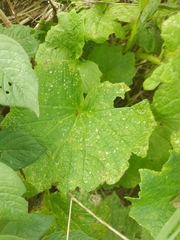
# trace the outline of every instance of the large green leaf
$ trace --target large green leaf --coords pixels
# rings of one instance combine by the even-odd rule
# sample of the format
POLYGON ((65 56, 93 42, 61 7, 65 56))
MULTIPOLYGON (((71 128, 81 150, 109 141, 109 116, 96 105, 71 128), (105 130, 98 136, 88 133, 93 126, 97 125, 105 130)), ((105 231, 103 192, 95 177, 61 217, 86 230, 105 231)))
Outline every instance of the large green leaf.
POLYGON ((139 224, 148 229, 151 233, 154 238, 157 235, 163 226, 174 212, 175 210, 174 206, 170 202, 179 194, 180 190, 180 180, 179 176, 180 168, 179 162, 180 160, 180 156, 177 152, 172 152, 171 156, 167 163, 163 167, 161 172, 157 172, 149 170, 140 170, 141 177, 141 181, 140 185, 141 191, 138 199, 131 199, 133 206, 131 210, 130 214, 139 224))
POLYGON ((32 109, 39 116, 38 93, 38 84, 36 75, 31 66, 28 56, 25 51, 21 46, 21 45, 14 40, 0 33, 0 104, 5 105, 13 106, 26 107, 32 109))
POLYGON ((30 57, 34 57, 35 54, 38 48, 39 43, 37 39, 35 37, 35 33, 34 35, 33 29, 28 26, 20 25, 13 25, 12 28, 6 28, 1 25, 0 26, 0 33, 10 37, 17 41, 24 49, 28 55, 30 57))
POLYGON ((27 201, 20 196, 26 191, 26 190, 22 182, 15 172, 8 166, 3 163, 0 162, 0 223, 11 221, 27 221, 28 219, 27 205, 27 201))
POLYGON ((114 84, 107 82, 100 84, 94 86, 85 99, 83 97, 83 92, 82 83, 77 72, 70 69, 66 62, 58 63, 54 62, 50 62, 45 65, 39 66, 36 71, 39 79, 40 89, 39 97, 41 114, 39 118, 26 109, 22 110, 17 108, 12 109, 3 123, 4 127, 18 127, 32 134, 38 141, 42 145, 47 147, 47 153, 42 155, 39 160, 28 166, 25 170, 26 179, 40 190, 49 187, 54 181, 59 183, 60 188, 64 191, 75 188, 78 186, 83 189, 89 191, 95 188, 101 183, 105 181, 110 184, 115 183, 128 167, 128 160, 132 152, 145 158, 148 147, 148 140, 151 133, 156 125, 148 103, 146 100, 132 107, 119 109, 113 107, 113 101, 118 96, 123 97, 128 88, 124 83, 114 84))
POLYGON ((52 27, 50 31, 48 31, 47 36, 45 40, 47 47, 54 49, 58 49, 61 56, 61 59, 77 59, 81 56, 83 47, 84 45, 84 30, 83 19, 80 15, 76 14, 75 10, 72 10, 72 11, 68 13, 66 12, 62 12, 58 14, 58 25, 52 27))
POLYGON ((42 214, 32 213, 30 214, 29 215, 29 221, 27 222, 19 222, 21 221, 13 222, 9 222, 0 233, 0 238, 1 240, 1 235, 12 235, 23 238, 27 240, 34 240, 41 239, 41 238, 46 232, 50 226, 51 223, 53 219, 53 216, 44 215, 42 214))
POLYGON ((122 47, 120 46, 113 47, 109 47, 107 43, 105 43, 100 46, 95 47, 92 53, 89 57, 90 60, 96 62, 94 63, 98 64, 99 68, 103 74, 102 79, 102 81, 109 81, 113 83, 123 82, 127 84, 128 86, 132 84, 132 79, 134 76, 136 71, 134 67, 135 62, 133 53, 128 53, 124 55, 122 53, 122 47))
POLYGON ((40 155, 46 150, 41 146, 40 146, 36 140, 29 134, 21 130, 17 130, 13 131, 6 129, 5 129, 0 132, 0 151, 1 153, 0 162, 3 162, 8 165, 15 170, 17 170, 25 167, 33 162, 40 157, 40 155))
POLYGON ((177 13, 177 14, 170 17, 166 20, 164 22, 162 26, 162 38, 164 39, 166 46, 167 47, 169 51, 173 51, 179 48, 180 46, 180 40, 178 36, 180 35, 180 29, 179 25, 180 19, 180 13, 177 13))

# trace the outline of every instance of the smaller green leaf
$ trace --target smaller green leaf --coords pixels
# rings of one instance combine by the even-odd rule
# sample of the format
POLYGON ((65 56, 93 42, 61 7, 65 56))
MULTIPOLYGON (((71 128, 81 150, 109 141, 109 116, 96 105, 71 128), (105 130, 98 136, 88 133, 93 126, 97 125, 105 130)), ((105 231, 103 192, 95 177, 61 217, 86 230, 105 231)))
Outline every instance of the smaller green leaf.
POLYGON ((4 35, 0 34, 0 104, 4 105, 24 107, 32 109, 39 117, 38 93, 38 84, 36 75, 32 68, 28 57, 25 51, 18 42, 4 35))
POLYGON ((62 12, 58 14, 58 25, 52 27, 50 31, 48 31, 47 36, 45 40, 47 47, 49 47, 53 49, 59 49, 61 56, 61 60, 76 59, 77 59, 81 56, 83 47, 84 45, 84 31, 83 18, 74 11, 76 10, 72 10, 72 11, 68 13, 66 12, 62 12))
POLYGON ((180 13, 178 13, 170 17, 166 20, 164 22, 162 26, 162 38, 164 39, 166 46, 169 51, 173 51, 180 47, 180 40, 178 36, 180 35, 180 24, 179 26, 180 18, 180 13))
POLYGON ((47 231, 48 230, 53 219, 53 216, 44 215, 44 214, 31 213, 30 215, 29 213, 29 221, 27 222, 22 222, 18 221, 16 222, 12 222, 8 223, 1 233, 3 235, 13 235, 19 237, 21 237, 27 240, 34 240, 41 239, 41 238, 47 231))
POLYGON ((41 154, 46 150, 41 146, 40 146, 36 140, 29 134, 18 129, 13 131, 11 130, 5 129, 0 132, 0 140, 1 138, 0 145, 0 151, 1 153, 0 162, 3 162, 15 170, 17 170, 25 167, 33 162, 41 156, 41 154))
POLYGON ((100 83, 100 78, 102 74, 100 70, 99 69, 97 64, 91 61, 85 60, 87 61, 79 61, 75 63, 76 67, 76 68, 79 72, 83 83, 83 91, 84 93, 88 93, 92 88, 94 85, 100 83))
POLYGON ((134 66, 135 62, 133 53, 130 53, 130 52, 125 55, 122 54, 122 47, 120 46, 113 47, 109 47, 107 43, 104 43, 103 45, 95 47, 93 51, 89 56, 89 60, 90 60, 98 64, 100 70, 103 74, 102 79, 100 79, 104 82, 105 81, 109 81, 113 83, 117 83, 122 82, 126 83, 128 86, 132 84, 132 79, 134 76, 136 71, 134 66))
POLYGON ((6 28, 1 25, 0 26, 0 33, 10 37, 17 41, 24 49, 28 55, 30 57, 34 57, 35 54, 38 48, 39 43, 37 39, 35 38, 35 34, 33 33, 33 29, 28 26, 20 25, 16 24, 18 25, 13 25, 12 28, 6 28))
POLYGON ((164 83, 170 83, 176 81, 177 78, 178 80, 179 73, 173 68, 172 63, 164 63, 155 69, 150 77, 146 79, 143 85, 144 89, 147 90, 154 90, 161 82, 164 83))
MULTIPOLYGON (((94 239, 96 238, 90 237, 86 234, 80 231, 76 230, 72 231, 70 231, 69 235, 69 239, 74 240, 96 240, 94 239)), ((53 233, 43 240, 65 240, 67 239, 66 236, 64 236, 63 232, 57 232, 53 233)))
POLYGON ((80 15, 83 16, 85 25, 84 23, 85 30, 84 28, 85 34, 85 38, 87 41, 91 40, 97 43, 101 43, 105 42, 108 38, 110 34, 115 33, 119 37, 124 38, 125 34, 123 29, 120 23, 118 25, 116 15, 110 12, 108 12, 108 8, 106 4, 95 4, 89 9, 85 9, 80 12, 80 15))
POLYGON ((111 4, 107 7, 106 12, 107 15, 113 16, 113 18, 119 20, 117 21, 126 22, 133 22, 137 19, 139 14, 139 10, 137 5, 122 3, 124 4, 111 4))
POLYGON ((15 172, 8 166, 3 163, 0 162, 0 223, 10 221, 26 221, 28 220, 28 216, 27 207, 28 209, 27 201, 23 198, 21 196, 26 190, 23 183, 22 182, 15 172))

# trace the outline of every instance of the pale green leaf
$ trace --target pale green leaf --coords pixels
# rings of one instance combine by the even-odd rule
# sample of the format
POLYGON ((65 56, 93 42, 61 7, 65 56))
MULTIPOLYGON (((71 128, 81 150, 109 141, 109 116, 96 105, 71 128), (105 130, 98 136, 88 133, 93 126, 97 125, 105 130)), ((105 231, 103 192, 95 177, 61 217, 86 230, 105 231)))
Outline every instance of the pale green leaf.
POLYGON ((0 222, 15 221, 19 220, 20 221, 27 221, 28 217, 27 206, 27 201, 20 196, 26 191, 26 190, 22 182, 15 172, 8 166, 3 163, 0 162, 0 222))
POLYGON ((111 13, 113 12, 108 12, 108 8, 106 4, 94 4, 90 9, 82 10, 80 14, 81 15, 83 16, 85 23, 84 28, 85 26, 84 32, 85 30, 85 38, 87 41, 91 40, 97 43, 101 43, 105 42, 108 38, 110 34, 115 33, 117 32, 118 37, 120 37, 124 38, 124 31, 121 25, 116 22, 117 16, 111 13))
POLYGON ((61 56, 61 60, 66 59, 77 59, 81 56, 83 47, 84 45, 84 30, 83 19, 80 15, 76 14, 75 10, 72 10, 72 11, 68 13, 66 12, 62 12, 58 14, 58 23, 56 26, 52 27, 50 31, 48 31, 47 36, 45 40, 47 47, 51 48, 52 49, 58 49, 61 56))
POLYGON ((0 104, 4 105, 24 107, 32 109, 39 116, 38 93, 38 84, 36 75, 32 68, 28 57, 25 51, 21 46, 21 45, 14 40, 0 33, 0 104))
POLYGON ((148 229, 151 233, 154 238, 159 232, 164 225, 174 212, 175 210, 174 206, 170 203, 180 191, 180 180, 179 175, 180 167, 179 163, 180 159, 180 155, 176 152, 172 152, 170 157, 168 161, 163 167, 161 172, 157 172, 149 170, 140 170, 141 177, 141 181, 140 185, 141 191, 138 199, 131 199, 133 205, 130 214, 139 224, 148 229))
POLYGON ((35 37, 34 30, 28 26, 20 25, 16 24, 18 25, 13 25, 12 28, 6 28, 1 25, 0 26, 0 33, 10 37, 17 41, 24 49, 28 55, 30 57, 34 57, 35 54, 38 48, 39 42, 38 44, 38 40, 35 37))
POLYGON ((169 83, 173 82, 177 80, 179 75, 178 71, 174 70, 174 69, 171 63, 164 63, 155 69, 150 77, 146 79, 143 85, 145 90, 153 90, 161 83, 169 83))
POLYGON ((85 60, 87 61, 78 61, 74 63, 75 67, 79 72, 83 83, 83 91, 84 93, 88 93, 92 88, 94 85, 100 83, 100 78, 102 74, 100 70, 99 69, 97 64, 91 61, 85 60))
POLYGON ((136 72, 135 67, 134 69, 135 62, 133 53, 128 53, 124 55, 122 53, 122 48, 121 46, 111 47, 106 43, 105 43, 100 46, 95 47, 92 53, 90 54, 89 59, 97 64, 100 70, 103 74, 101 80, 104 81, 109 81, 113 83, 123 82, 127 84, 128 86, 132 84, 132 79, 134 76, 136 72))
POLYGON ((116 19, 122 22, 133 22, 137 19, 139 14, 139 10, 137 5, 122 3, 124 4, 111 4, 107 7, 106 12, 107 15, 114 16, 114 19, 116 19))
POLYGON ((17 130, 13 131, 6 129, 5 129, 0 132, 0 137, 1 141, 0 142, 0 151, 1 153, 0 162, 3 162, 15 170, 21 169, 21 168, 25 167, 33 162, 40 157, 40 155, 46 150, 41 146, 40 146, 36 140, 29 134, 21 130, 17 130))
MULTIPOLYGON (((19 222, 21 221, 13 222, 9 222, 2 231, 1 234, 4 235, 12 235, 23 238, 27 240, 34 240, 41 239, 41 238, 46 232, 48 230, 53 219, 53 216, 44 215, 44 214, 31 213, 30 215, 29 213, 29 221, 27 222, 19 222)), ((0 237, 1 239, 1 235, 0 237)))
POLYGON ((28 166, 25 170, 26 180, 40 190, 50 187, 52 182, 58 182, 63 192, 78 186, 84 190, 89 191, 95 188, 101 183, 105 181, 110 184, 117 182, 128 166, 128 160, 132 152, 145 158, 148 147, 148 140, 151 133, 156 125, 147 100, 129 108, 115 109, 113 105, 114 99, 118 96, 123 97, 128 88, 124 83, 114 84, 106 82, 94 86, 85 99, 83 97, 83 86, 80 78, 78 72, 69 68, 66 62, 58 63, 54 62, 50 62, 45 65, 40 66, 36 71, 39 80, 40 88, 39 96, 41 116, 38 118, 29 111, 16 108, 12 109, 4 121, 3 126, 18 127, 32 134, 39 143, 47 148, 47 154, 43 154, 39 160, 28 166), (21 117, 18 116, 21 111, 21 117))
POLYGON ((179 26, 180 18, 180 13, 178 13, 170 17, 166 20, 164 22, 162 26, 162 35, 161 33, 163 40, 164 38, 165 44, 166 46, 169 51, 173 51, 180 47, 180 40, 178 36, 180 35, 180 24, 179 26))

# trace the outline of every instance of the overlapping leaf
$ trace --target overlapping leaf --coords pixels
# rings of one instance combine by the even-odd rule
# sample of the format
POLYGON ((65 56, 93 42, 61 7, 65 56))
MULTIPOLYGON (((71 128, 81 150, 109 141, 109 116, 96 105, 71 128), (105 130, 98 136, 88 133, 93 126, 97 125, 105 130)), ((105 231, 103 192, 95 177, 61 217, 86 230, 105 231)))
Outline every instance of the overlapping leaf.
POLYGON ((0 162, 0 223, 11 221, 23 221, 28 222, 27 201, 23 198, 21 196, 26 190, 22 182, 15 172, 8 166, 3 163, 0 162))
POLYGON ((0 233, 0 237, 1 239, 1 235, 12 235, 14 236, 23 238, 27 240, 32 240, 41 239, 41 238, 46 232, 50 226, 51 222, 52 222, 53 216, 44 215, 44 214, 31 213, 30 215, 29 213, 29 221, 27 222, 19 222, 21 221, 13 222, 9 222, 0 233))
POLYGON ((38 95, 38 84, 36 76, 33 70, 29 60, 28 56, 23 48, 14 40, 6 36, 7 35, 0 34, 0 104, 5 105, 13 106, 26 107, 32 109, 39 116, 38 95))
POLYGON ((137 222, 150 231, 153 237, 157 235, 163 226, 174 212, 175 210, 174 206, 170 202, 177 196, 180 191, 180 180, 179 175, 180 167, 179 163, 180 159, 180 155, 176 152, 172 152, 171 156, 167 163, 164 166, 161 172, 157 172, 149 170, 140 170, 141 178, 141 185, 140 183, 141 191, 138 199, 131 199, 133 206, 131 210, 130 214, 137 222))
POLYGON ((40 159, 29 166, 25 170, 25 174, 28 181, 41 190, 50 186, 53 181, 58 182, 61 189, 65 191, 79 187, 88 191, 93 189, 106 180, 109 184, 115 183, 128 167, 128 160, 132 151, 139 156, 145 157, 148 146, 148 139, 155 125, 155 123, 147 101, 144 101, 130 108, 114 109, 113 104, 114 99, 118 96, 122 97, 128 88, 124 83, 114 84, 107 82, 97 85, 90 91, 85 99, 83 97, 82 83, 77 72, 72 71, 68 66, 66 62, 58 63, 50 62, 39 67, 36 71, 39 78, 39 82, 41 91, 39 95, 41 115, 39 119, 28 110, 13 109, 4 122, 3 126, 12 126, 12 120, 14 127, 18 126, 24 130, 31 133, 42 145, 47 147, 48 151, 40 159))
POLYGON ((40 155, 46 150, 41 146, 40 146, 36 140, 29 134, 24 132, 21 130, 17 130, 13 131, 6 129, 5 129, 0 132, 0 149, 1 153, 0 162, 4 162, 7 166, 8 165, 15 170, 17 170, 25 167, 40 157, 40 155))
POLYGON ((107 43, 105 43, 100 46, 95 47, 92 53, 89 57, 90 60, 96 62, 94 63, 98 64, 99 68, 103 74, 103 75, 101 79, 103 81, 109 81, 113 83, 117 83, 122 82, 126 83, 128 86, 132 84, 132 79, 134 76, 136 71, 134 67, 135 62, 133 53, 128 53, 125 55, 122 54, 122 47, 120 46, 113 47, 109 47, 107 43))
POLYGON ((82 49, 84 45, 84 30, 83 19, 80 15, 76 14, 75 10, 73 10, 69 13, 62 12, 58 14, 58 25, 52 27, 50 31, 49 30, 45 40, 47 47, 51 48, 52 49, 59 49, 59 52, 61 56, 61 59, 77 59, 81 56, 82 52, 82 49))
POLYGON ((38 48, 39 43, 35 36, 35 32, 34 34, 33 31, 29 26, 19 25, 13 25, 12 28, 6 28, 1 25, 0 26, 0 33, 1 33, 14 39, 22 46, 28 55, 30 57, 34 57, 35 54, 38 48))
POLYGON ((180 29, 179 25, 180 17, 180 13, 177 13, 177 14, 170 17, 165 21, 164 22, 162 28, 162 37, 165 41, 166 47, 167 47, 169 51, 174 51, 180 47, 180 40, 178 36, 180 35, 180 29))

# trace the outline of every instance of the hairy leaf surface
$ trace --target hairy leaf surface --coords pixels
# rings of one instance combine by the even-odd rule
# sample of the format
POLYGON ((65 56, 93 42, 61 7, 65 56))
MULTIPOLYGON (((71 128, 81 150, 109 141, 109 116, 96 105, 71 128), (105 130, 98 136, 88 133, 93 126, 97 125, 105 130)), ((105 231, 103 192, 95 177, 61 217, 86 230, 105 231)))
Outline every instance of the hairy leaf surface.
POLYGON ((128 88, 124 83, 114 84, 107 82, 100 84, 94 86, 85 99, 83 96, 83 87, 78 72, 71 70, 66 62, 58 63, 52 62, 38 67, 36 71, 39 78, 40 90, 39 96, 41 116, 38 118, 29 111, 25 109, 20 113, 20 109, 14 108, 4 122, 3 126, 12 126, 12 119, 14 127, 18 126, 24 130, 31 133, 38 141, 42 145, 47 147, 47 152, 40 159, 29 166, 25 170, 27 180, 41 190, 50 186, 53 181, 58 182, 60 187, 65 191, 79 187, 88 191, 93 189, 106 180, 110 184, 115 183, 128 167, 128 160, 132 152, 145 158, 148 147, 148 139, 155 126, 155 122, 146 100, 130 108, 115 109, 113 106, 114 99, 118 96, 123 97, 128 88))

